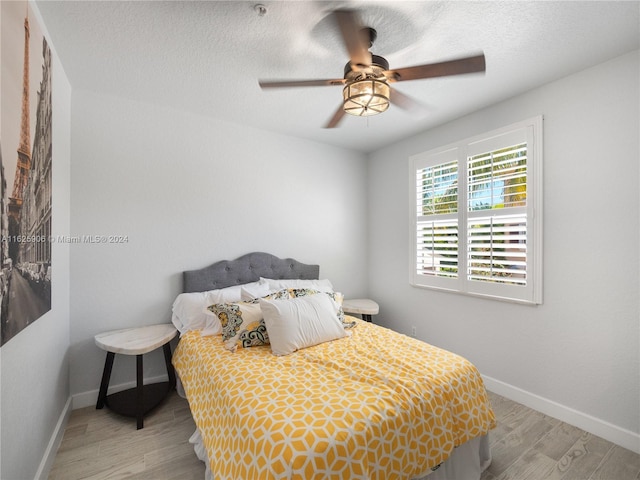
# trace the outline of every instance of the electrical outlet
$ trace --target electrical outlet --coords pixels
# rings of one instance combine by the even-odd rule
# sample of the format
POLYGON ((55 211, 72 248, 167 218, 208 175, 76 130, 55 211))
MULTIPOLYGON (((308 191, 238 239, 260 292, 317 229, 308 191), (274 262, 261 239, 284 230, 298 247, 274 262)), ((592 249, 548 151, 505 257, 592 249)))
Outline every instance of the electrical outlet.
POLYGON ((411 329, 411 335, 412 337, 416 337, 417 335, 416 330, 416 326, 412 326, 411 329))

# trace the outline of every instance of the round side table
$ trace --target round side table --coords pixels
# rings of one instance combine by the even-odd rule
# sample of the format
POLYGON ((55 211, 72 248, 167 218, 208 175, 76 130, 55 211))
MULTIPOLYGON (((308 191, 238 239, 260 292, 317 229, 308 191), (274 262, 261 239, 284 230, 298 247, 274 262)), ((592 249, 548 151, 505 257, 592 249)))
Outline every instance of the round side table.
POLYGON ((164 399, 175 386, 176 382, 175 372, 171 363, 171 352, 170 341, 177 335, 177 331, 172 324, 158 324, 149 326, 117 330, 99 334, 94 337, 96 345, 107 352, 96 409, 102 409, 105 405, 115 412, 127 416, 137 417, 137 429, 143 428, 143 416, 161 403, 164 399), (136 387, 131 389, 107 395, 108 388, 115 354, 136 355, 136 387), (163 348, 165 360, 169 381, 143 385, 143 355, 160 347, 163 348))
POLYGON ((375 315, 379 313, 379 308, 378 304, 374 301, 369 299, 344 299, 342 307, 344 312, 352 314, 361 314, 363 321, 372 322, 371 315, 375 315))

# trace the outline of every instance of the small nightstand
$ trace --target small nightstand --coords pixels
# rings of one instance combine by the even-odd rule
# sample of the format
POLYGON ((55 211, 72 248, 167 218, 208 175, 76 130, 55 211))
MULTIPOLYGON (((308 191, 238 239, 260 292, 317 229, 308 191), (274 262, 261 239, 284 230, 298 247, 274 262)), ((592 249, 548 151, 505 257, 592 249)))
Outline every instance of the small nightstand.
POLYGON ((143 428, 143 416, 157 406, 175 386, 176 382, 175 372, 171 363, 171 351, 170 342, 178 332, 172 324, 161 324, 135 328, 110 331, 94 336, 96 345, 107 352, 96 409, 101 409, 106 405, 115 412, 127 416, 137 417, 137 429, 143 428), (136 387, 131 389, 107 395, 108 389, 115 353, 129 355, 136 355, 136 387), (163 347, 165 360, 169 381, 143 385, 143 355, 160 347, 163 347))
POLYGON ((356 314, 360 314, 365 321, 370 322, 372 321, 371 316, 379 313, 379 306, 375 301, 368 299, 345 299, 342 306, 345 313, 356 314))

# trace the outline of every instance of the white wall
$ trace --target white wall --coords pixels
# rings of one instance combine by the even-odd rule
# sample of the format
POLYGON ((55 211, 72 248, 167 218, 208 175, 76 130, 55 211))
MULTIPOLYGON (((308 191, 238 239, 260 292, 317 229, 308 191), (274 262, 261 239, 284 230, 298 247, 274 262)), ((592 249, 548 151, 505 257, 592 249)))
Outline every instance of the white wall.
MULTIPOLYGON (((0 350, 1 360, 1 465, 0 478, 17 480, 38 478, 48 470, 57 446, 55 442, 61 439, 64 420, 70 410, 68 360, 69 332, 69 246, 63 243, 53 243, 52 248, 52 309, 11 339, 0 350)), ((52 120, 53 188, 52 235, 67 235, 70 228, 69 204, 70 200, 70 114, 71 88, 52 45, 52 120)), ((30 18, 31 22, 40 21, 36 11, 36 19, 30 18)), ((22 13, 26 4, 19 4, 22 13)))
MULTIPOLYGON (((170 321, 171 304, 181 289, 181 272, 257 250, 320 265, 320 276, 330 278, 336 288, 350 295, 365 295, 367 282, 366 211, 366 157, 360 154, 304 140, 277 135, 166 108, 85 91, 74 91, 72 106, 72 234, 77 235, 128 235, 127 244, 74 244, 71 248, 71 343, 70 356, 71 388, 75 407, 96 402, 105 353, 94 345, 94 334, 109 330, 170 321)), ((135 380, 135 368, 131 357, 117 356, 112 377, 113 386, 135 380)), ((161 350, 145 357, 145 378, 165 374, 161 350)))
POLYGON ((380 303, 379 322, 408 334, 414 324, 420 339, 462 354, 474 362, 488 378, 489 387, 633 449, 640 450, 640 439, 639 276, 639 76, 638 51, 537 89, 376 152, 370 157, 369 210, 369 251, 370 295, 380 303), (537 308, 415 288, 409 286, 409 248, 408 156, 513 123, 541 113, 544 118, 544 304, 537 308))

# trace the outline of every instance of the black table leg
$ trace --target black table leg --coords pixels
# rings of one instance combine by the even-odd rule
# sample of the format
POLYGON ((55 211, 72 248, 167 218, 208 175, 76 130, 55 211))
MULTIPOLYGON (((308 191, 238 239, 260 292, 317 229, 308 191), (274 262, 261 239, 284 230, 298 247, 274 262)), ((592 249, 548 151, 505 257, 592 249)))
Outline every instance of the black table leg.
POLYGON ((143 376, 143 354, 136 355, 137 373, 136 398, 137 396, 136 407, 137 429, 143 429, 144 403, 143 376))
POLYGON ((115 355, 115 353, 111 352, 107 352, 99 394, 96 406, 96 409, 102 409, 105 404, 105 400, 106 396, 115 355))
POLYGON ((372 320, 371 315, 369 314, 362 314, 362 318, 364 321, 371 322, 372 320))
POLYGON ((170 344, 168 341, 163 347, 164 354, 166 367, 168 375, 169 383, 169 389, 174 389, 176 385, 176 381, 175 372, 171 360, 172 354, 170 344))

